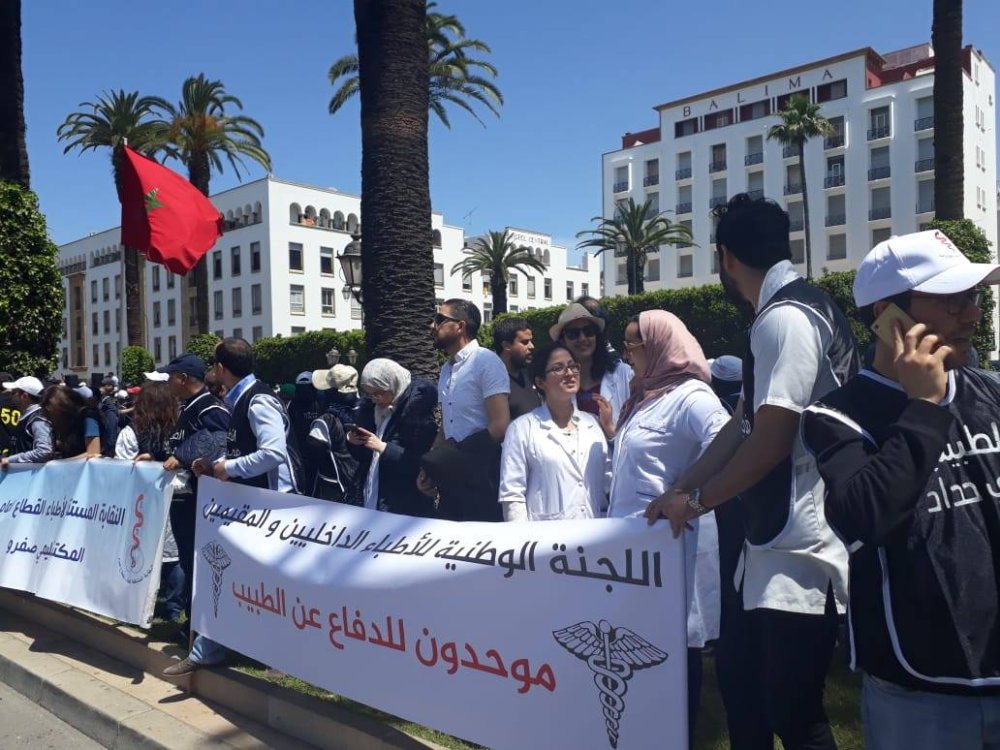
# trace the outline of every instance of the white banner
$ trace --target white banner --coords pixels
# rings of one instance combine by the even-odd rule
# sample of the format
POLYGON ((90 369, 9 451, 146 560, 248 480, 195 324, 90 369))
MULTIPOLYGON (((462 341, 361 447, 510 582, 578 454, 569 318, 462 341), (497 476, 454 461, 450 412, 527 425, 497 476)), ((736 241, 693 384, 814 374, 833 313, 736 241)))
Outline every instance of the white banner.
POLYGON ((662 523, 650 528, 642 519, 498 523, 457 523, 400 516, 202 478, 199 488, 194 609, 194 629, 244 654, 331 691, 404 718, 494 748, 682 748, 687 746, 685 582, 682 546, 662 523))
POLYGON ((157 463, 136 463, 107 459, 54 461, 41 465, 12 464, 0 478, 0 586, 31 592, 38 596, 146 627, 150 624, 158 586, 166 515, 172 493, 169 474, 157 463))

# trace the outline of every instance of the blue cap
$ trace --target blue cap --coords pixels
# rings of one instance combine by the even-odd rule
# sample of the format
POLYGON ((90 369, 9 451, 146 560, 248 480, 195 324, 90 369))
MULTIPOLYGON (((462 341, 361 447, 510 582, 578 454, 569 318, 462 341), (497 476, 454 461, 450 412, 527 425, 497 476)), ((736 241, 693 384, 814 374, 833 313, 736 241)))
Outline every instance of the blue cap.
POLYGON ((196 354, 185 352, 171 360, 167 365, 157 369, 157 372, 166 374, 175 373, 182 373, 199 380, 205 380, 206 366, 204 360, 196 354))

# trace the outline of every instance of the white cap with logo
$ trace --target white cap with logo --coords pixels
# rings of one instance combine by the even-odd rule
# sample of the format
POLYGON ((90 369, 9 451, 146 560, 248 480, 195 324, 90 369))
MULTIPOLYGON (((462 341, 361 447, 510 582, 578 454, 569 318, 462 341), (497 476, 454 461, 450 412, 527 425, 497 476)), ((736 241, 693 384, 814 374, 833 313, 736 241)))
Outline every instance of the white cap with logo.
POLYGON ((856 305, 860 307, 909 291, 941 295, 950 295, 970 289, 981 284, 994 284, 1000 282, 1000 264, 971 263, 941 230, 929 230, 900 236, 894 236, 876 245, 863 259, 858 269, 853 288, 856 305))
POLYGON ((5 382, 2 384, 4 389, 9 391, 14 390, 20 390, 32 396, 36 397, 40 395, 43 389, 43 385, 38 378, 31 376, 24 376, 12 382, 5 382))

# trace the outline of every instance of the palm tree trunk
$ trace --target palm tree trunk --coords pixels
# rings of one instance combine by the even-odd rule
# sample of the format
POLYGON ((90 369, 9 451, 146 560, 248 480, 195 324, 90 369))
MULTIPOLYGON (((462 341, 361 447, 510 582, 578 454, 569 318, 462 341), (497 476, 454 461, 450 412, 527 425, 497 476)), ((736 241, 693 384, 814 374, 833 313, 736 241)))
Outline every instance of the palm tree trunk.
POLYGON ((798 144, 798 151, 800 170, 800 175, 802 183, 803 209, 804 239, 804 256, 806 271, 806 279, 812 279, 813 275, 811 249, 811 240, 808 195, 805 165, 804 160, 805 142, 801 140, 798 144))
POLYGON ((434 309, 433 258, 428 156, 429 75, 426 32, 426 4, 424 0, 354 0, 359 66, 362 144, 362 195, 363 271, 362 284, 368 357, 390 357, 416 374, 433 375, 437 370, 437 362, 425 321, 434 309))
POLYGON ((19 184, 30 190, 30 179, 26 141, 26 127, 24 117, 24 91, 21 61, 21 0, 6 0, 0 3, 0 91, 4 92, 0 99, 0 180, 19 184))
POLYGON ((644 278, 647 253, 637 250, 634 255, 635 259, 635 294, 640 294, 644 293, 644 278))
POLYGON ((507 284, 502 275, 493 274, 490 281, 493 310, 494 316, 508 312, 507 284), (500 281, 496 281, 497 277, 500 281))
MULTIPOLYGON (((141 284, 139 269, 139 250, 129 247, 123 247, 123 264, 125 307, 125 319, 127 342, 129 346, 146 347, 144 324, 144 314, 143 291, 141 284)), ((116 146, 112 151, 112 167, 115 185, 121 200, 122 184, 121 172, 124 155, 123 146, 116 146)))
POLYGON ((626 248, 626 268, 627 294, 630 296, 636 294, 636 252, 631 248, 626 248))
MULTIPOLYGON (((209 304, 208 291, 209 283, 207 266, 208 260, 208 252, 198 262, 194 268, 195 310, 195 318, 191 323, 191 327, 194 333, 209 333, 209 304)), ((204 196, 209 197, 211 171, 207 153, 196 153, 191 153, 190 162, 188 166, 189 180, 204 196)), ((182 296, 182 304, 186 304, 188 300, 182 296)))
POLYGON ((935 56, 934 93, 935 210, 937 219, 956 220, 964 218, 963 77, 962 62, 962 0, 933 0, 932 44, 935 56))

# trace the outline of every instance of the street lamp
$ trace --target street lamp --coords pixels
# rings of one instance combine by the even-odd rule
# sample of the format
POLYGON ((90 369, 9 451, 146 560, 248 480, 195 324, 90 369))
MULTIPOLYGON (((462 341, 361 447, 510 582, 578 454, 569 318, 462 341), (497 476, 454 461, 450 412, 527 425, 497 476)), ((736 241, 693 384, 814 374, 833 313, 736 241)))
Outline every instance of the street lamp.
POLYGON ((352 366, 356 364, 358 356, 358 352, 352 347, 351 347, 346 354, 347 361, 352 366))
POLYGON ((362 257, 361 234, 354 234, 351 241, 337 258, 341 266, 347 287, 358 302, 362 304, 362 257))
POLYGON ((340 353, 338 349, 334 347, 326 353, 325 357, 327 362, 328 366, 332 368, 334 366, 339 363, 340 353))

